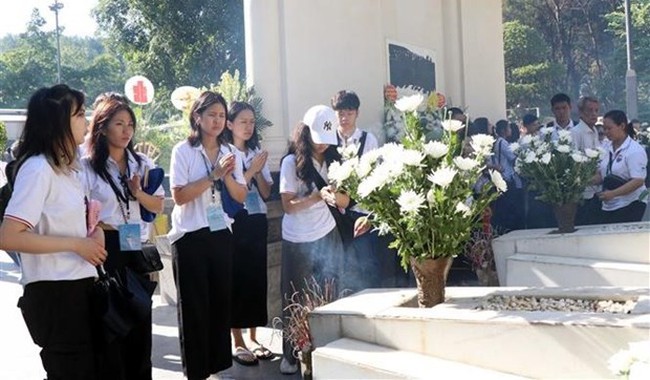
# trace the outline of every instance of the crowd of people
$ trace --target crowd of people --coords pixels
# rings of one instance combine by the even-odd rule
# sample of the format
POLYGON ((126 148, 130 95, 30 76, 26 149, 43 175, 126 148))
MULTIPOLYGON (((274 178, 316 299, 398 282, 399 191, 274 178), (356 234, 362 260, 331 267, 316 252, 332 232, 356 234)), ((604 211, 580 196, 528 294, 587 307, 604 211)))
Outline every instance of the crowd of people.
POLYGON ((576 225, 632 222, 641 221, 645 212, 648 199, 644 194, 648 177, 646 150, 636 139, 641 124, 636 120, 629 120, 622 110, 610 110, 601 116, 599 99, 589 96, 581 97, 577 103, 579 120, 575 121, 571 119, 572 102, 568 95, 560 93, 553 96, 549 102, 555 119, 543 125, 535 114, 527 114, 522 117, 521 126, 501 120, 496 123, 495 135, 496 141, 491 161, 486 165, 500 171, 508 184, 508 190, 492 206, 492 224, 502 232, 520 229, 555 227, 555 222, 551 205, 538 200, 539 190, 533 191, 528 188, 525 178, 521 178, 514 169, 518 153, 511 148, 512 144, 524 144, 524 136, 540 136, 542 126, 551 129, 551 139, 557 140, 561 131, 569 131, 574 148, 583 151, 587 149, 598 150, 604 153, 599 168, 584 191, 581 204, 577 208, 576 225), (615 187, 609 182, 613 175, 620 178, 621 183, 615 187))
MULTIPOLYGON (((151 194, 142 189, 142 178, 156 165, 133 147, 137 119, 125 96, 114 93, 101 94, 94 102, 89 129, 85 117, 85 95, 63 84, 38 90, 29 101, 25 126, 9 178, 15 186, 0 228, 0 249, 19 252, 24 292, 18 304, 34 342, 41 347, 42 362, 49 379, 151 379, 151 311, 142 315, 127 335, 108 341, 97 335, 99 321, 93 310, 93 285, 101 267, 110 275, 150 287, 150 277, 133 269, 132 259, 148 235, 149 225, 141 220, 141 210, 162 213, 165 194, 162 185, 151 194), (86 214, 89 199, 100 201, 99 228, 88 230, 86 214)), ((260 148, 254 107, 244 102, 227 103, 221 94, 206 90, 194 102, 189 113, 190 136, 173 147, 169 174, 171 195, 174 201, 169 235, 176 286, 180 345, 184 374, 190 379, 204 379, 231 366, 233 360, 242 365, 254 365, 273 356, 256 338, 256 327, 267 325, 267 205, 273 183, 268 164, 268 153, 260 148), (242 329, 249 330, 250 348, 243 337, 242 329)), ((295 127, 280 167, 279 192, 283 209, 281 287, 283 311, 290 301, 290 295, 310 277, 320 282, 332 278, 340 289, 355 291, 371 287, 400 286, 398 257, 388 247, 389 240, 370 228, 368 213, 346 194, 328 184, 328 165, 341 158, 338 148, 355 146, 359 156, 379 147, 378 139, 370 132, 357 127, 361 100, 352 90, 337 91, 328 105, 311 106, 295 127), (353 221, 350 231, 343 231, 340 221, 343 214, 353 221)), ((645 189, 647 159, 645 151, 634 139, 634 129, 622 111, 612 110, 602 116, 602 135, 599 131, 599 101, 587 96, 578 102, 580 121, 571 120, 571 99, 559 93, 550 100, 555 119, 546 126, 555 132, 570 131, 577 149, 602 147, 606 153, 592 184, 585 191, 578 224, 640 221, 648 201, 639 196, 645 189), (611 173, 623 178, 624 183, 615 189, 602 182, 611 173)), ((535 115, 524 115, 520 126, 502 119, 494 127, 485 116, 469 121, 461 109, 450 108, 450 116, 467 124, 460 137, 481 133, 495 135, 494 153, 486 166, 500 171, 509 188, 493 205, 492 223, 506 230, 551 226, 550 206, 540 203, 514 169, 516 156, 510 145, 527 135, 539 134, 540 123, 535 115)), ((298 371, 296 350, 285 336, 280 371, 286 375, 298 371)))

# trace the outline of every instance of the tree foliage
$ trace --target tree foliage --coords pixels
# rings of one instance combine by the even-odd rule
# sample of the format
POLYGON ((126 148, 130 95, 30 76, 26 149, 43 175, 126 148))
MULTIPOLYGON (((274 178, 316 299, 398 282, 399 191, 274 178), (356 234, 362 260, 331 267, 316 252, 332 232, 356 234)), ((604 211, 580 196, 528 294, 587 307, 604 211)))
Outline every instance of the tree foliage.
POLYGON ((176 0, 100 0, 94 13, 102 34, 108 39, 110 48, 128 62, 128 70, 130 74, 139 74, 147 76, 157 89, 161 87, 160 96, 167 96, 175 88, 182 85, 191 85, 199 87, 207 83, 215 83, 223 72, 244 69, 243 5, 241 0, 218 1, 176 0))
MULTIPOLYGON (((57 72, 56 61, 56 44, 54 31, 45 31, 46 22, 35 8, 25 32, 16 36, 11 34, 0 41, 0 107, 11 108, 25 108, 28 100, 32 93, 39 88, 55 84, 57 72)), ((85 92, 91 102, 99 93, 107 91, 122 91, 124 80, 124 64, 105 50, 103 42, 94 38, 69 37, 61 35, 61 46, 62 82, 85 92)))

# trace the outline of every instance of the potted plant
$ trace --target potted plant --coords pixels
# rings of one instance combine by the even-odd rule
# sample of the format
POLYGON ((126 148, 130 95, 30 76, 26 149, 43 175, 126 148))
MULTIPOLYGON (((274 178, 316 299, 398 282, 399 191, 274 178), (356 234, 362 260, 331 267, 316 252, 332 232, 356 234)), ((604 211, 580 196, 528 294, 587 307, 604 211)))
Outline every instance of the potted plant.
POLYGON ((527 180, 530 188, 539 192, 538 199, 552 205, 558 225, 557 233, 569 233, 575 231, 575 218, 578 202, 582 201, 582 194, 595 174, 602 153, 597 150, 587 149, 583 152, 573 148, 570 131, 559 131, 557 140, 553 138, 553 128, 543 127, 535 136, 527 135, 523 137, 520 144, 515 143, 511 145, 511 149, 518 155, 515 165, 515 171, 527 180))
POLYGON ((480 222, 480 217, 490 202, 506 189, 506 183, 497 171, 489 171, 491 181, 482 186, 474 188, 483 171, 485 160, 491 153, 494 138, 484 135, 471 136, 471 145, 474 151, 465 157, 460 155, 460 141, 456 132, 464 127, 461 122, 446 119, 438 124, 442 132, 439 140, 427 140, 418 111, 425 101, 421 93, 395 101, 395 105, 404 115, 404 136, 400 144, 388 143, 376 150, 365 153, 361 158, 355 157, 356 147, 350 147, 343 151, 344 161, 330 165, 329 178, 336 187, 345 191, 365 209, 370 212, 370 217, 381 234, 391 233, 394 239, 390 246, 397 249, 403 267, 412 266, 418 287, 418 303, 420 307, 431 307, 444 301, 444 288, 448 271, 455 256, 461 254, 473 228, 480 222), (493 184, 498 191, 491 191, 493 184))

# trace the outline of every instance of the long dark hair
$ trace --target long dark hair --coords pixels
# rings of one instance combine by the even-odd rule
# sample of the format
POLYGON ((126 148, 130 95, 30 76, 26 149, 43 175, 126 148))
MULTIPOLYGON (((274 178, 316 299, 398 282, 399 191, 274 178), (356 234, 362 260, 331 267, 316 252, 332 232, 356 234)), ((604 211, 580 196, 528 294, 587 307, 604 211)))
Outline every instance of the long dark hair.
MULTIPOLYGON (((256 116, 253 106, 248 103, 239 101, 233 101, 229 106, 227 115, 227 120, 232 123, 242 111, 248 110, 252 112, 254 117, 256 116)), ((257 125, 255 125, 254 130, 252 135, 245 143, 245 145, 248 149, 253 150, 260 148, 260 144, 259 139, 257 125)), ((229 128, 225 128, 222 134, 224 140, 229 143, 234 144, 234 137, 232 132, 229 128)))
POLYGON ((607 118, 611 120, 618 125, 624 124, 627 135, 631 137, 631 138, 635 138, 636 134, 636 131, 633 126, 631 122, 629 123, 626 115, 624 111, 618 110, 611 110, 606 113, 603 117, 603 119, 607 118))
MULTIPOLYGON (((187 141, 193 146, 197 146, 201 143, 202 135, 201 127, 196 121, 194 115, 203 113, 207 109, 213 105, 218 103, 223 105, 226 115, 228 114, 228 109, 226 101, 221 94, 211 91, 204 91, 195 101, 190 109, 189 118, 190 126, 192 131, 187 141)), ((223 131, 217 138, 217 142, 220 144, 226 143, 223 131)), ((224 124, 224 130, 228 129, 224 124)))
MULTIPOLYGON (((107 97, 96 103, 96 107, 93 112, 90 125, 91 136, 88 147, 91 167, 103 180, 108 181, 106 164, 109 156, 108 140, 105 132, 112 118, 120 111, 127 111, 132 119, 135 133, 136 125, 136 118, 134 112, 127 102, 118 97, 107 97)), ((141 165, 141 159, 134 149, 133 138, 127 145, 126 150, 132 154, 139 166, 141 165)))
POLYGON ((66 170, 75 164, 77 157, 77 146, 71 128, 71 117, 83 111, 85 98, 84 94, 63 84, 59 84, 54 86, 37 90, 31 97, 28 104, 26 122, 20 140, 17 159, 22 160, 42 153, 55 170, 66 170))
MULTIPOLYGON (((301 123, 296 126, 293 132, 291 141, 290 141, 287 155, 291 154, 295 155, 296 165, 296 171, 297 177, 305 183, 309 192, 313 191, 313 186, 315 182, 315 176, 316 172, 312 161, 313 153, 310 129, 306 124, 301 123)), ((330 145, 324 153, 325 162, 329 166, 333 161, 337 161, 341 159, 336 146, 330 145)))

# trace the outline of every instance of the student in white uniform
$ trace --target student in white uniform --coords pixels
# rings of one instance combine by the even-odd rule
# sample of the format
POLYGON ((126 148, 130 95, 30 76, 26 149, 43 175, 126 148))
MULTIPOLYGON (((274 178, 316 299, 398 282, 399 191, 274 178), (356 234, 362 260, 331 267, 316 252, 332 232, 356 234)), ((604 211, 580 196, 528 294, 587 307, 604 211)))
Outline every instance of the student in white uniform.
POLYGON ((261 150, 255 123, 255 110, 250 104, 243 102, 234 102, 229 105, 227 127, 224 131, 225 140, 235 146, 244 159, 243 166, 248 191, 245 203, 246 212, 238 214, 233 225, 233 244, 234 248, 233 265, 232 333, 235 350, 233 359, 243 365, 253 365, 258 363, 257 359, 267 360, 273 357, 272 352, 256 340, 256 326, 266 326, 268 321, 267 310, 267 244, 268 224, 266 215, 267 209, 265 201, 270 195, 273 182, 267 162, 268 152, 261 150), (250 339, 254 346, 249 349, 242 336, 241 328, 248 328, 250 339))
MULTIPOLYGON (((381 247, 377 229, 358 234, 365 229, 359 225, 368 217, 368 212, 354 204, 346 210, 355 221, 357 236, 348 242, 344 242, 345 254, 343 283, 339 286, 354 292, 369 288, 381 288, 382 275, 381 271, 382 267, 390 267, 394 260, 392 255, 385 245, 381 247)), ((347 90, 341 90, 334 95, 331 100, 331 105, 337 116, 339 126, 337 130, 338 147, 345 149, 353 144, 356 148, 356 155, 360 157, 367 152, 378 149, 378 139, 370 132, 358 128, 356 123, 359 116, 360 100, 355 92, 347 90)))
MULTIPOLYGON (((283 159, 281 165, 279 190, 285 214, 282 221, 282 239, 281 292, 285 324, 288 314, 285 308, 289 303, 287 298, 304 287, 305 281, 314 277, 322 286, 325 279, 338 280, 343 258, 343 245, 335 221, 325 201, 336 201, 337 206, 344 208, 348 206, 349 198, 345 194, 331 192, 327 187, 319 192, 317 175, 327 183, 328 164, 339 158, 336 149, 337 139, 336 134, 338 122, 334 111, 326 106, 320 105, 310 108, 294 131, 288 153, 283 159)), ((283 343, 283 357, 280 367, 282 374, 294 373, 298 370, 296 354, 285 336, 283 343)))
POLYGON ((634 128, 628 122, 625 113, 619 110, 612 110, 605 114, 603 120, 605 132, 608 140, 604 145, 605 155, 600 162, 598 182, 603 183, 603 191, 597 194, 602 202, 602 223, 613 223, 636 222, 641 221, 647 206, 647 195, 642 196, 646 189, 645 180, 647 173, 646 169, 648 160, 645 150, 634 138, 635 134, 634 128))
POLYGON ((87 238, 84 189, 79 174, 77 147, 82 141, 87 128, 83 94, 63 84, 37 90, 29 101, 18 159, 19 167, 13 192, 0 231, 0 249, 18 251, 22 259, 22 279, 24 292, 18 303, 32 339, 42 349, 40 354, 48 379, 84 380, 100 378, 95 365, 95 359, 99 352, 98 346, 93 337, 94 318, 91 312, 93 286, 97 272, 95 266, 103 263, 106 257, 103 232, 97 229, 87 238))
MULTIPOLYGON (((136 273, 130 268, 135 252, 140 250, 141 205, 151 212, 158 213, 163 211, 164 191, 161 185, 152 196, 141 189, 141 179, 147 169, 151 169, 155 166, 145 155, 135 152, 132 140, 136 129, 136 120, 134 112, 122 96, 104 96, 102 101, 96 102, 90 125, 90 137, 87 142, 87 155, 82 161, 85 184, 90 198, 101 202, 102 206, 99 217, 100 225, 105 231, 106 243, 108 257, 104 267, 109 274, 127 278, 127 270, 148 289, 155 288, 146 274, 136 273)), ((109 378, 117 380, 135 379, 150 380, 152 376, 151 349, 152 342, 151 323, 151 313, 138 322, 125 338, 107 342, 105 360, 102 364, 102 370, 109 378)))
POLYGON ((201 94, 191 107, 189 119, 192 132, 189 138, 173 147, 171 160, 170 185, 175 204, 172 214, 172 227, 167 237, 171 242, 178 301, 178 309, 182 362, 185 375, 191 380, 204 379, 232 365, 230 332, 231 322, 232 268, 232 236, 230 228, 232 221, 223 209, 221 192, 240 203, 244 202, 247 192, 246 183, 242 170, 242 158, 238 156, 237 149, 223 140, 223 132, 226 127, 227 103, 219 93, 207 91, 201 94))

